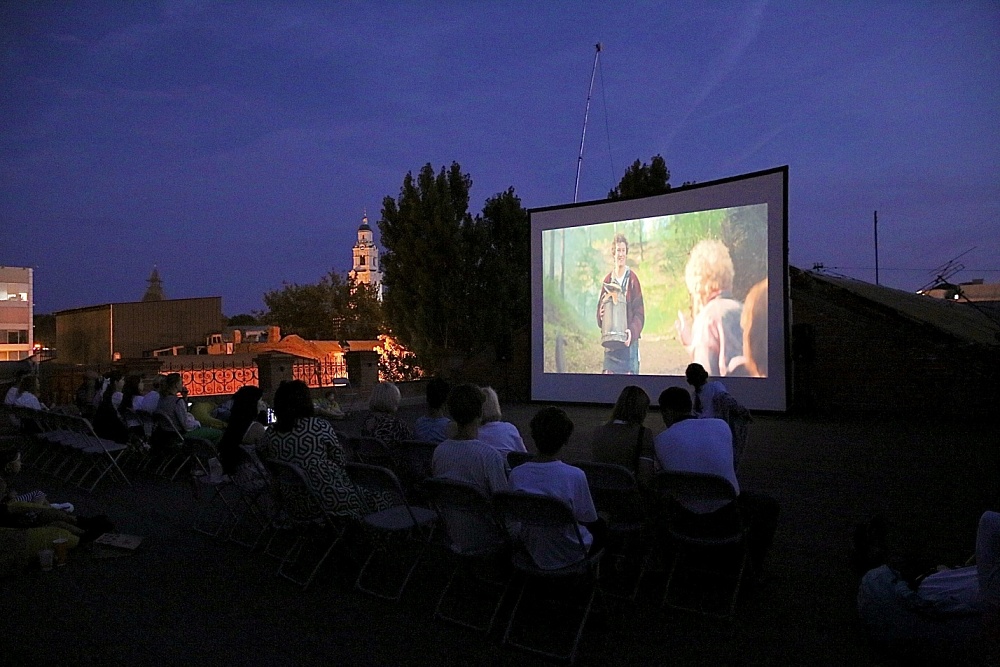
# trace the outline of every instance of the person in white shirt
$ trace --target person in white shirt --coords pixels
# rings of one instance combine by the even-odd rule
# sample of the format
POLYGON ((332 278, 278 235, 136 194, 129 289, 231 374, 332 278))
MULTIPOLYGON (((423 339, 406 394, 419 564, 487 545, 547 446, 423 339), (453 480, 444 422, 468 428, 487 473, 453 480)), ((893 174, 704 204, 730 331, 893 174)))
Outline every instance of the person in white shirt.
POLYGON ((422 441, 439 443, 447 439, 452 432, 454 426, 451 420, 444 413, 445 405, 451 390, 450 383, 440 378, 431 378, 426 387, 427 414, 418 418, 415 423, 414 429, 415 437, 422 441))
POLYGON ((143 412, 152 413, 156 412, 161 398, 160 390, 164 381, 166 376, 162 375, 157 375, 152 381, 152 389, 143 396, 141 402, 137 408, 143 412))
POLYGON ((505 457, 511 452, 527 452, 522 438, 516 427, 510 423, 502 421, 502 416, 497 393, 489 386, 480 388, 484 398, 482 420, 478 433, 478 439, 486 443, 498 451, 505 457))
POLYGON ((606 525, 597 515, 585 473, 580 469, 562 462, 558 457, 559 452, 568 441, 575 426, 563 410, 551 406, 540 410, 531 420, 531 434, 539 453, 538 457, 515 467, 511 472, 510 481, 511 490, 555 497, 570 507, 578 523, 578 529, 587 552, 582 551, 575 529, 522 527, 521 537, 535 564, 542 569, 559 569, 577 563, 602 546, 606 532, 606 525))
POLYGON ((48 408, 38 400, 38 396, 40 388, 38 377, 34 375, 26 375, 21 380, 19 387, 19 391, 15 399, 14 404, 16 406, 29 408, 37 410, 45 410, 48 408))
MULTIPOLYGON (((452 389, 447 400, 448 409, 456 425, 455 436, 440 443, 434 450, 432 461, 432 472, 435 477, 472 484, 488 495, 508 489, 506 457, 476 437, 481 418, 483 395, 475 385, 463 384, 452 389)), ((488 548, 497 538, 493 531, 469 515, 449 514, 445 517, 449 536, 460 551, 469 552, 488 548)))
POLYGON ((727 525, 735 516, 734 509, 749 520, 748 547, 755 573, 759 575, 775 532, 780 509, 776 501, 765 495, 748 492, 741 488, 736 476, 733 461, 733 438, 728 425, 720 419, 708 418, 697 419, 692 413, 691 396, 681 387, 670 387, 660 393, 659 402, 662 418, 667 428, 654 438, 654 449, 662 470, 710 474, 722 477, 729 481, 737 494, 737 501, 726 504, 723 500, 689 499, 682 502, 681 511, 689 513, 680 520, 689 521, 709 532, 718 527, 727 525))

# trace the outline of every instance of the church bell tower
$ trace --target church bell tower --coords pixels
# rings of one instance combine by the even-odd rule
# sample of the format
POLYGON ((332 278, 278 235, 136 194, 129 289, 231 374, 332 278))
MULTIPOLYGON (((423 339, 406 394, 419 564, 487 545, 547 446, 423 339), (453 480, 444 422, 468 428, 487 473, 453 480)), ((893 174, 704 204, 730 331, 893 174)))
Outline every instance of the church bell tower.
POLYGON ((359 284, 375 285, 377 291, 378 299, 382 299, 382 274, 379 264, 379 251, 373 240, 373 233, 368 221, 366 213, 358 230, 357 241, 353 248, 353 267, 349 275, 359 284))

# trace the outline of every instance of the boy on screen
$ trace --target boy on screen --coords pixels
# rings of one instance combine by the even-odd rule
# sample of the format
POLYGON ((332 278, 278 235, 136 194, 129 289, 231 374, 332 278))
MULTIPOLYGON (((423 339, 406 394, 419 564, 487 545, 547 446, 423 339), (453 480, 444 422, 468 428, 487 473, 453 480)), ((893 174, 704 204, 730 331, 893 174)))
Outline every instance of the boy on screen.
POLYGON ((611 317, 611 309, 623 299, 625 303, 625 336, 623 341, 612 340, 603 342, 605 349, 603 367, 603 374, 638 374, 640 360, 638 343, 645 320, 644 306, 641 286, 638 278, 627 265, 628 241, 624 234, 619 233, 614 236, 613 242, 614 268, 603 280, 597 308, 597 325, 605 331, 605 318, 611 317))

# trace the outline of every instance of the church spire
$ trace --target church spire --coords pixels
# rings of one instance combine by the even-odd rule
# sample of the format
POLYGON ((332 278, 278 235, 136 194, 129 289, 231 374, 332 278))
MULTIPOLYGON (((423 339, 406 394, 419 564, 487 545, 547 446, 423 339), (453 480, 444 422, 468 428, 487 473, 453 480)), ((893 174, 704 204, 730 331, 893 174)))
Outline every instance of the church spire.
POLYGON ((149 285, 142 299, 143 302, 157 301, 161 301, 166 299, 163 289, 161 280, 155 264, 147 281, 149 285))

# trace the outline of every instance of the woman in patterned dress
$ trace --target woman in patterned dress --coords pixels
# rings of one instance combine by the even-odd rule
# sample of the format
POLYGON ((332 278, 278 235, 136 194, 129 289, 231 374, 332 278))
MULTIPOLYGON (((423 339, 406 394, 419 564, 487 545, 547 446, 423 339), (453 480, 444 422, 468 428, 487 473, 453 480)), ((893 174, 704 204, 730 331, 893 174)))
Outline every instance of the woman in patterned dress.
POLYGON ((282 382, 275 393, 274 408, 276 419, 263 452, 265 458, 296 464, 303 469, 312 488, 317 494, 325 510, 332 515, 355 519, 389 506, 388 499, 357 485, 351 480, 344 467, 345 453, 331 425, 327 420, 313 416, 313 405, 307 385, 301 381, 282 382))

